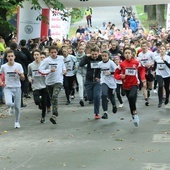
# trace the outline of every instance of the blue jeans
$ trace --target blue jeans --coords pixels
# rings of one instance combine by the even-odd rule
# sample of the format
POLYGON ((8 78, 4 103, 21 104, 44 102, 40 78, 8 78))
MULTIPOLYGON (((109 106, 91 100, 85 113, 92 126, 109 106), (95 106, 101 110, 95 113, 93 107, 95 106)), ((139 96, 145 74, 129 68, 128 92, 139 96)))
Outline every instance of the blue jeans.
POLYGON ((89 101, 93 101, 94 103, 94 114, 99 114, 100 104, 101 91, 101 87, 100 82, 94 82, 86 81, 85 84, 85 88, 87 95, 87 97, 89 101))
POLYGON ((102 105, 103 111, 108 111, 108 99, 110 99, 112 106, 116 106, 115 93, 115 89, 113 89, 109 88, 107 84, 104 83, 101 85, 102 89, 102 105))

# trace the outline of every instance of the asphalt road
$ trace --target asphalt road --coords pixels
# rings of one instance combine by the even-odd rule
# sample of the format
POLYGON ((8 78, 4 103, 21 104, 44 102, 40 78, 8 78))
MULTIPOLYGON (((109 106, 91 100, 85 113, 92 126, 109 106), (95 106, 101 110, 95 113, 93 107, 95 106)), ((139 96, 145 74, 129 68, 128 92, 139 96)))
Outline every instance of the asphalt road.
MULTIPOLYGON (((103 22, 109 23, 108 22, 114 23, 118 28, 122 28, 122 24, 120 12, 121 7, 119 6, 115 6, 117 7, 97 7, 93 8, 92 21, 92 28, 89 29, 95 30, 97 26, 99 29, 103 22)), ((84 16, 83 20, 80 21, 73 24, 72 27, 77 27, 77 29, 79 25, 85 26, 86 24, 86 19, 84 16)))
MULTIPOLYGON (((163 107, 159 109, 157 107, 157 95, 152 93, 150 100, 151 105, 147 107, 144 104, 143 96, 139 90, 137 107, 140 120, 140 127, 134 127, 130 114, 126 97, 123 98, 124 102, 124 107, 118 110, 117 114, 112 114, 110 103, 109 106, 109 120, 95 120, 93 113, 93 105, 86 103, 84 107, 79 106, 79 102, 78 93, 76 93, 76 98, 72 101, 70 105, 66 106, 65 101, 64 90, 60 93, 58 125, 53 125, 49 120, 51 113, 47 113, 46 124, 40 124, 40 112, 31 99, 24 99, 28 106, 22 109, 21 122, 21 129, 13 129, 15 115, 9 116, 7 113, 6 107, 1 107, 1 111, 0 126, 0 170, 20 170, 24 169, 39 170, 77 170, 81 169, 94 170, 100 169, 101 170, 154 170, 170 170, 169 156, 170 136, 170 110, 163 107)), ((101 111, 102 116, 102 108, 101 111)))

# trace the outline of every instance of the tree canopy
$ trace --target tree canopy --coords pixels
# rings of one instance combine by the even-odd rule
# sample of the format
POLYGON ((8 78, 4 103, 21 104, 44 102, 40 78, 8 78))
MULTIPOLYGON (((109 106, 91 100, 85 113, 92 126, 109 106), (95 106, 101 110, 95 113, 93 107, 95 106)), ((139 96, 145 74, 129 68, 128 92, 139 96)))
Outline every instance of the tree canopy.
MULTIPOLYGON (((22 4, 24 1, 25 0, 0 0, 0 35, 4 37, 6 39, 11 32, 15 32, 15 30, 16 28, 10 24, 9 19, 14 16, 14 11, 18 9, 17 8, 18 6, 23 7, 22 4)), ((60 10, 61 12, 60 14, 63 20, 67 20, 65 19, 70 15, 68 11, 66 10, 65 9, 64 5, 57 0, 42 0, 46 5, 47 7, 52 8, 56 10, 60 10)), ((26 1, 30 1, 32 5, 31 9, 38 10, 42 9, 42 7, 40 3, 40 1, 36 0, 26 0, 26 1)), ((39 20, 43 19, 43 17, 40 13, 40 15, 35 17, 37 17, 37 20, 39 20)), ((56 14, 54 13, 54 15, 58 15, 56 14)))

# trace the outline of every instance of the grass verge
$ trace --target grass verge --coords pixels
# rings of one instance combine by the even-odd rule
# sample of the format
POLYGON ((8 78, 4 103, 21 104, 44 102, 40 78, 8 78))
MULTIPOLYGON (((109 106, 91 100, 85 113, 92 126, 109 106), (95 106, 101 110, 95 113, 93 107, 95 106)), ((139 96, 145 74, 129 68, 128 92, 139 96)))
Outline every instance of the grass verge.
POLYGON ((156 20, 148 20, 147 17, 147 13, 144 12, 144 6, 140 5, 141 6, 136 6, 136 10, 138 18, 140 21, 145 30, 148 31, 149 29, 149 25, 155 24, 156 20))

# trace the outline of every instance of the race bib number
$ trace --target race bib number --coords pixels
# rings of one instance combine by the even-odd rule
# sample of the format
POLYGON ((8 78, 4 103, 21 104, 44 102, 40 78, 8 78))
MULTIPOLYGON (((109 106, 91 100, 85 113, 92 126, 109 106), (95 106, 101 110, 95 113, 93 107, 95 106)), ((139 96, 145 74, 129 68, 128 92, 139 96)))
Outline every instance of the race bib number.
POLYGON ((158 69, 160 70, 164 70, 165 68, 165 64, 163 63, 157 63, 158 69))
POLYGON ((72 68, 70 60, 64 62, 67 70, 72 70, 72 68))
POLYGON ((108 68, 104 69, 102 69, 100 70, 104 73, 103 74, 107 76, 108 75, 110 75, 110 72, 108 68))
POLYGON ((7 76, 9 79, 12 78, 17 78, 16 74, 17 75, 15 72, 7 72, 7 76))
POLYGON ((57 64, 49 64, 49 69, 53 68, 57 69, 57 64))
POLYGON ((125 73, 125 75, 134 76, 136 75, 136 69, 134 68, 126 68, 125 73))
POLYGON ((91 63, 91 68, 95 69, 98 68, 99 68, 99 66, 98 62, 91 62, 90 65, 91 63))
POLYGON ((149 59, 142 59, 141 62, 142 65, 145 66, 147 64, 148 60, 149 59))
POLYGON ((39 70, 33 70, 32 74, 33 76, 34 77, 38 77, 42 75, 37 71, 39 70))

